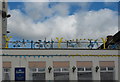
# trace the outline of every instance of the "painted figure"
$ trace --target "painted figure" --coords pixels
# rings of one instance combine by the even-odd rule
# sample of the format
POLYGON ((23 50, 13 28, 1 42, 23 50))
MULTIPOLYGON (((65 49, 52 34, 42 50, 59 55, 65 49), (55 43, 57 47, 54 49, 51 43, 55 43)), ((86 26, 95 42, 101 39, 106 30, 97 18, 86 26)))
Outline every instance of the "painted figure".
POLYGON ((6 42, 5 48, 8 48, 9 42, 12 37, 12 36, 9 37, 5 35, 3 37, 5 38, 6 42))
POLYGON ((58 41, 58 48, 61 48, 61 45, 63 38, 60 38, 60 40, 57 36, 56 38, 58 41))

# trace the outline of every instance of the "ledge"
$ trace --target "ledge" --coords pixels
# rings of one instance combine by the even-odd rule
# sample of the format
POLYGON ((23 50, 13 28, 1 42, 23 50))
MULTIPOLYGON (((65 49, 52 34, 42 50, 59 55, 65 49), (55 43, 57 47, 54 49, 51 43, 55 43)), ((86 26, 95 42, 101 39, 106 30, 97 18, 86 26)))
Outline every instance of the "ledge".
POLYGON ((33 48, 0 48, 0 49, 5 50, 120 50, 120 49, 86 49, 74 48, 51 48, 45 49, 33 48))

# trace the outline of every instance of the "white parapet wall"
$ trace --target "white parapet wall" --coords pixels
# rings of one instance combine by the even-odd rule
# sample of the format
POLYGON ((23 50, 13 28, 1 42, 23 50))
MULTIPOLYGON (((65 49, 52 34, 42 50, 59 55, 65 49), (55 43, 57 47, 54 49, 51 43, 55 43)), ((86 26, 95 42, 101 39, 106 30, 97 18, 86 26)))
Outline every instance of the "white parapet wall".
POLYGON ((73 55, 79 54, 80 55, 89 55, 87 54, 91 55, 89 54, 94 55, 118 55, 118 50, 80 50, 70 49, 72 50, 66 49, 50 49, 52 50, 46 49, 41 50, 39 49, 5 49, 2 51, 6 54, 11 55, 57 55, 55 54, 60 55, 60 54, 64 55, 68 54, 73 55))

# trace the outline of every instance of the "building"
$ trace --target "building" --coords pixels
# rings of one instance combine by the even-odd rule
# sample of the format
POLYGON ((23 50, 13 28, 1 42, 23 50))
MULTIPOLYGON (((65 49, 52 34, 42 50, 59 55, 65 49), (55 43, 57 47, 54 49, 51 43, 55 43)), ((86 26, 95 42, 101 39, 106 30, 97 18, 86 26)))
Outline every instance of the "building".
POLYGON ((3 64, 4 74, 8 73, 9 76, 11 80, 15 80, 15 75, 14 71, 20 68, 25 69, 26 71, 25 79, 28 80, 50 80, 72 80, 102 80, 100 79, 107 80, 118 80, 118 73, 119 75, 118 68, 118 57, 114 56, 111 55, 115 54, 113 55, 118 55, 118 51, 116 50, 59 50, 54 49, 50 50, 43 50, 25 49, 27 50, 21 49, 4 49, 3 52, 5 54, 9 54, 3 56, 3 64), (71 54, 75 56, 67 56, 67 54, 71 54), (8 55, 11 54, 12 54, 12 56, 8 55), (6 69, 8 70, 10 71, 6 71, 6 69), (89 55, 90 53, 91 55, 91 56, 89 55), (78 54, 80 55, 75 55, 78 54))
POLYGON ((5 46, 6 41, 4 36, 8 34, 6 33, 10 33, 7 31, 7 18, 11 16, 8 14, 7 13, 7 0, 1 0, 1 1, 0 5, 1 3, 0 8, 0 15, 1 13, 0 17, 1 15, 1 20, 2 20, 0 25, 1 25, 2 30, 1 28, 2 33, 1 31, 2 35, 2 40, 1 38, 2 42, 2 47, 6 47, 5 46))
MULTIPOLYGON (((7 25, 7 16, 6 18, 7 14, 7 0, 0 0, 0 49, 3 47, 5 46, 5 42, 6 42, 4 37, 2 36, 5 35, 6 35, 7 25)), ((2 56, 0 56, 0 67, 2 67, 2 56)), ((0 69, 0 82, 2 78, 2 69, 0 69)), ((0 54, 2 54, 2 51, 0 50, 0 54)))
MULTIPOLYGON (((112 36, 107 36, 108 39, 105 45, 107 49, 120 49, 120 31, 118 31, 114 36, 110 35, 112 36)), ((103 49, 103 43, 99 48, 99 49, 103 49)))
MULTIPOLYGON (((61 44, 57 43, 59 47, 57 48, 46 48, 46 45, 44 48, 40 48, 41 47, 40 40, 39 42, 35 42, 35 44, 38 48, 33 48, 33 45, 31 45, 31 48, 22 48, 18 45, 14 45, 15 48, 7 48, 6 44, 7 42, 4 36, 5 35, 7 35, 7 21, 6 17, 9 17, 10 15, 4 14, 0 14, 0 18, 1 16, 3 19, 2 21, 1 19, 2 23, 0 27, 2 31, 0 35, 2 35, 0 38, 2 38, 1 44, 4 44, 1 46, 2 52, 2 64, 1 64, 3 69, 0 75, 2 75, 2 80, 14 80, 18 81, 31 80, 115 80, 120 81, 120 71, 119 60, 120 62, 118 55, 119 57, 118 49, 86 49, 72 48, 68 48, 68 42, 66 48, 59 48, 61 44), (5 15, 5 19, 4 20, 4 15, 5 15)), ((5 7, 5 12, 7 12, 7 5, 4 6, 4 4, 6 3, 2 3, 0 2, 3 6, 0 6, 1 10, 4 10, 3 7, 5 7)), ((23 44, 25 43, 23 39, 23 44)), ((32 41, 29 43, 33 43, 32 41)))

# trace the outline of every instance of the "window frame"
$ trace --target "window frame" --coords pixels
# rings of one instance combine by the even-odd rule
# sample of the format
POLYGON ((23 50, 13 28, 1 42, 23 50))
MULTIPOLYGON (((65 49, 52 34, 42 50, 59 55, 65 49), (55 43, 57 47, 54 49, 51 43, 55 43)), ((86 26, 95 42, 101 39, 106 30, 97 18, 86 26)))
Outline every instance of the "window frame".
POLYGON ((45 73, 45 68, 30 68, 30 72, 33 73, 45 73), (44 71, 39 71, 39 69, 44 69, 44 71), (35 69, 37 71, 32 71, 32 69, 35 69))
MULTIPOLYGON (((111 80, 115 80, 115 75, 114 77, 115 71, 115 67, 109 66, 110 67, 107 66, 103 68, 107 69, 105 70, 101 70, 102 67, 100 67, 100 78, 103 78, 101 77, 101 73, 113 73, 113 79, 111 80), (113 70, 108 70, 108 68, 113 68, 113 70)), ((103 79, 101 79, 101 80, 102 80, 103 79)))
POLYGON ((7 74, 9 75, 9 80, 11 80, 11 68, 6 68, 5 67, 2 69, 3 75, 3 78, 2 76, 3 80, 5 80, 5 76, 4 75, 7 74), (7 70, 8 70, 9 69, 9 71, 4 71, 7 70))
POLYGON ((30 76, 29 76, 32 81, 33 79, 33 74, 36 74, 34 73, 39 74, 37 73, 41 74, 45 74, 45 79, 46 77, 46 71, 45 73, 46 69, 47 68, 29 68, 30 72, 30 76), (39 71, 39 69, 44 69, 44 71, 39 71), (35 71, 32 71, 32 69, 35 69, 35 71))
POLYGON ((115 67, 100 67, 100 72, 114 72, 115 71, 115 67), (101 70, 101 68, 105 68, 105 70, 101 70), (109 70, 109 68, 113 68, 113 70, 109 70))
POLYGON ((92 72, 92 67, 77 67, 77 72, 92 72), (84 69, 83 71, 79 71, 78 69, 80 68, 84 69), (88 68, 90 68, 90 71, 86 70, 88 68))
POLYGON ((90 80, 92 80, 93 79, 93 72, 92 72, 92 67, 77 67, 77 77, 79 81, 79 73, 91 73, 91 77, 90 77, 91 79, 90 80), (83 68, 84 70, 83 71, 80 71, 78 70, 79 68, 83 68), (85 69, 90 68, 89 72, 88 70, 85 69), (92 78, 91 77, 92 77, 92 78))
POLYGON ((69 72, 69 68, 65 67, 67 68, 54 68, 54 72, 55 73, 59 73, 60 71, 60 73, 64 72, 62 73, 67 72, 69 72), (59 69, 59 71, 56 71, 55 69, 59 69), (67 69, 67 71, 64 71, 64 69, 67 69))

